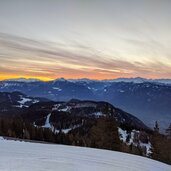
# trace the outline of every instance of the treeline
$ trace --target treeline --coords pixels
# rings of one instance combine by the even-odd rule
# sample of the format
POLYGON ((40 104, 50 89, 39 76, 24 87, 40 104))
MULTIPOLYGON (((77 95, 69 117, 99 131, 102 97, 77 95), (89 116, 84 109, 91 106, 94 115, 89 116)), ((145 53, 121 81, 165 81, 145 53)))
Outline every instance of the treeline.
POLYGON ((0 136, 6 136, 23 139, 42 141, 52 142, 54 143, 81 146, 99 148, 101 148, 119 151, 121 142, 120 141, 117 129, 117 124, 113 121, 115 120, 107 118, 103 117, 105 118, 94 119, 90 119, 84 120, 84 124, 81 126, 71 131, 67 134, 63 133, 62 130, 56 131, 52 131, 51 129, 35 126, 29 122, 23 120, 19 118, 17 119, 4 118, 0 118, 0 136))
POLYGON ((104 149, 106 149, 120 151, 121 142, 119 138, 117 124, 113 118, 107 117, 100 117, 102 118, 94 119, 89 119, 85 120, 83 125, 80 127, 75 129, 68 134, 69 136, 70 142, 74 145, 89 147, 104 149))
POLYGON ((49 129, 40 127, 37 127, 30 123, 18 118, 18 119, 1 118, 0 121, 0 134, 1 136, 5 136, 17 138, 24 139, 32 140, 43 141, 56 143, 60 143, 59 135, 54 133, 49 129))
POLYGON ((0 121, 0 135, 2 136, 6 136, 23 139, 42 141, 50 142, 60 144, 64 144, 71 145, 88 147, 104 149, 119 151, 126 152, 139 155, 143 155, 143 150, 139 147, 131 146, 129 147, 120 141, 119 135, 118 132, 118 125, 114 119, 110 117, 103 117, 96 119, 92 119, 92 118, 84 120, 83 124, 79 127, 72 130, 67 134, 63 133, 62 130, 56 131, 53 132, 51 129, 35 126, 29 122, 24 121, 24 120, 19 118, 17 119, 1 118, 0 121))
POLYGON ((170 164, 171 164, 171 139, 166 136, 159 133, 155 133, 155 132, 150 136, 150 140, 152 144, 152 158, 156 160, 170 164))

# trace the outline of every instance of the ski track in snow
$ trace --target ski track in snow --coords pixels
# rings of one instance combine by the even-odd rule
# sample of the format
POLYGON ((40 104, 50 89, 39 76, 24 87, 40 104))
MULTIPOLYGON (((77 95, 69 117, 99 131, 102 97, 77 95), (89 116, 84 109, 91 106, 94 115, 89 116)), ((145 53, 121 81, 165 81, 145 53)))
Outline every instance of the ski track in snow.
POLYGON ((49 121, 50 121, 50 118, 51 114, 52 113, 48 114, 45 122, 45 125, 41 127, 47 128, 50 128, 51 130, 51 125, 49 121))
POLYGON ((1 137, 0 144, 0 171, 31 171, 29 170, 38 171, 98 171, 171 171, 171 166, 165 164, 160 162, 138 156, 117 152, 112 151, 95 149, 78 147, 60 145, 44 144, 34 143, 14 141, 10 140, 4 140, 3 141, 1 137))

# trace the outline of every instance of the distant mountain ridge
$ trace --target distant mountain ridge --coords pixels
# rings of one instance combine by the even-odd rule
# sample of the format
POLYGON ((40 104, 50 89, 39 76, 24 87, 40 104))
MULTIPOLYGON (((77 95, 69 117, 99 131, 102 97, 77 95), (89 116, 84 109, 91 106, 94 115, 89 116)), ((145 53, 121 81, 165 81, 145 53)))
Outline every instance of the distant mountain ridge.
MULTIPOLYGON (((140 83, 147 82, 156 83, 167 84, 171 84, 171 79, 150 79, 139 77, 134 77, 130 78, 122 78, 110 79, 98 80, 85 78, 75 79, 71 79, 59 78, 51 81, 63 81, 78 82, 127 82, 140 83)), ((33 78, 17 78, 15 79, 11 79, 1 80, 4 81, 8 81, 25 82, 43 82, 42 80, 33 78)), ((50 82, 50 81, 46 81, 49 82, 50 82)))
POLYGON ((14 82, 12 81, 17 82, 29 82, 27 83, 32 82, 37 82, 42 80, 31 78, 26 79, 28 78, 18 78, 16 79, 7 79, 2 81, 10 81, 14 82))

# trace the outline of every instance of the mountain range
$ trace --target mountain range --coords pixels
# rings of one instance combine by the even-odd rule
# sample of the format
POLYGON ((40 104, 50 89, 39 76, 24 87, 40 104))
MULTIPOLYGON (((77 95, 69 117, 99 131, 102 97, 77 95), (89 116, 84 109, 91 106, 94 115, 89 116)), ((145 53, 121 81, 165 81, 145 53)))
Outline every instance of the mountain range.
POLYGON ((26 120, 35 125, 35 126, 39 126, 52 129, 60 130, 60 129, 64 130, 68 129, 69 130, 82 126, 82 123, 89 119, 95 119, 101 117, 111 117, 117 121, 119 125, 129 125, 129 127, 133 127, 135 129, 149 129, 144 123, 134 116, 115 107, 107 102, 83 101, 75 99, 65 102, 57 102, 49 100, 42 98, 33 98, 18 92, 7 93, 2 91, 0 94, 0 116, 3 117, 15 117, 13 118, 21 117, 26 120))
POLYGON ((116 107, 128 112, 141 119, 147 125, 152 128, 155 122, 157 120, 162 131, 165 128, 170 124, 171 120, 171 110, 170 106, 171 102, 171 79, 158 79, 156 80, 140 78, 122 78, 111 80, 101 80, 79 79, 75 80, 71 79, 67 80, 63 78, 46 82, 38 80, 32 79, 25 79, 5 80, 0 82, 0 92, 20 92, 34 98, 39 97, 50 100, 55 101, 68 101, 72 99, 87 100, 101 101, 105 101, 110 103, 116 107))

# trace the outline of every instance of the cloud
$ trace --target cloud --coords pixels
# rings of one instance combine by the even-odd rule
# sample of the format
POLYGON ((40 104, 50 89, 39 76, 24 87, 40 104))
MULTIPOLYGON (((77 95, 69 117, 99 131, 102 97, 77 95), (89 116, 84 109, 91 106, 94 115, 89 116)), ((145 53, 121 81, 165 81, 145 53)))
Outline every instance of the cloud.
MULTIPOLYGON (((155 60, 150 62, 146 63, 139 61, 131 61, 120 59, 114 57, 110 57, 93 48, 83 44, 75 42, 61 42, 50 42, 46 41, 34 40, 26 38, 3 33, 0 33, 0 61, 1 59, 0 68, 0 72, 4 74, 23 75, 38 77, 57 78, 55 77, 78 78, 85 77, 101 79, 105 79, 124 76, 126 77, 128 76, 135 77, 133 76, 154 77, 171 77, 171 69, 169 65, 163 62, 155 60)), ((127 40, 132 44, 138 44, 141 46, 145 47, 147 46, 145 42, 134 40, 127 40)), ((151 43, 159 47, 160 45, 155 42, 151 43)))

